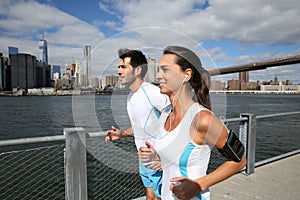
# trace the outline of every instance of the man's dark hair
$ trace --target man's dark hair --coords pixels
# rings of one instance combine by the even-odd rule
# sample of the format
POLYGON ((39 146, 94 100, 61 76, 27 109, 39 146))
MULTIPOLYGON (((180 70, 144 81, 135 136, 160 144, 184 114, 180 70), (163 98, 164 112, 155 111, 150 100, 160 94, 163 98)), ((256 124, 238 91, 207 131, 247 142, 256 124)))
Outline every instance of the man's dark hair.
POLYGON ((140 66, 142 70, 141 75, 143 79, 146 74, 148 69, 147 62, 147 60, 145 56, 141 51, 137 50, 133 50, 125 48, 124 49, 120 49, 118 50, 118 54, 120 59, 125 59, 123 58, 129 57, 131 58, 130 63, 131 64, 133 68, 139 67, 140 66))

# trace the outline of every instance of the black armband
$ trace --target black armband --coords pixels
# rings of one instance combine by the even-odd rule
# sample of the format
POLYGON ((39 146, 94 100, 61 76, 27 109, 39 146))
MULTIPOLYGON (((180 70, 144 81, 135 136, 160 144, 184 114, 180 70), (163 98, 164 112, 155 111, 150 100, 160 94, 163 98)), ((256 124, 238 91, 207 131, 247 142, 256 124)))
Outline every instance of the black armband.
POLYGON ((233 132, 231 129, 230 132, 228 134, 227 140, 225 144, 222 149, 218 149, 218 150, 223 156, 232 160, 236 162, 240 162, 244 154, 245 149, 244 146, 239 139, 233 132))

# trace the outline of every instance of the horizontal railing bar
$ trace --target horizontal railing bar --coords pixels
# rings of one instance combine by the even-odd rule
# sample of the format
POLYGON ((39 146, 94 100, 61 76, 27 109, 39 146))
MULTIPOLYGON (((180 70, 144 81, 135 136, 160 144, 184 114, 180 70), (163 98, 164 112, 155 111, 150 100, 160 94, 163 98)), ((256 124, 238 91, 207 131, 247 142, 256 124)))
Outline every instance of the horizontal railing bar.
POLYGON ((257 167, 273 162, 287 157, 300 153, 300 149, 299 149, 297 150, 296 150, 283 154, 277 156, 264 160, 260 161, 255 163, 255 167, 257 167))
POLYGON ((245 117, 240 117, 238 118, 233 118, 225 119, 221 119, 224 123, 227 122, 236 122, 241 121, 245 121, 249 120, 245 117))
MULTIPOLYGON (((54 136, 36 137, 30 138, 14 139, 4 140, 0 140, 0 146, 6 146, 24 144, 34 143, 49 142, 63 140, 65 140, 65 136, 63 135, 57 135, 59 136, 54 136)), ((294 112, 279 113, 273 114, 261 115, 255 117, 258 119, 281 116, 288 115, 300 114, 300 111, 296 111, 294 112)), ((229 122, 246 121, 248 119, 245 117, 238 117, 240 118, 236 118, 222 119, 222 120, 224 123, 229 122)), ((88 133, 86 134, 90 137, 98 137, 105 136, 105 132, 93 132, 92 133, 88 133)))
POLYGON ((19 145, 27 144, 31 143, 35 143, 50 142, 64 140, 66 139, 65 135, 58 135, 56 136, 52 136, 36 137, 28 138, 14 139, 4 140, 0 140, 0 146, 4 146, 19 145))
POLYGON ((293 112, 287 112, 283 113, 269 114, 256 116, 257 119, 266 118, 271 117, 275 117, 289 115, 300 114, 300 111, 297 111, 293 112))
MULTIPOLYGON (((300 111, 293 111, 295 112, 290 112, 280 113, 272 114, 260 115, 256 116, 256 119, 260 119, 264 118, 275 117, 289 115, 300 114, 300 111)), ((231 122, 244 121, 249 120, 245 117, 239 117, 237 118, 221 119, 223 122, 231 122)))
POLYGON ((96 137, 105 136, 106 135, 105 132, 90 132, 92 133, 88 133, 86 134, 90 137, 96 137))
MULTIPOLYGON (((0 147, 3 146, 21 145, 25 144, 36 143, 50 142, 57 141, 65 140, 66 139, 65 135, 59 135, 55 136, 48 136, 38 137, 26 138, 16 139, 0 140, 0 147)), ((90 137, 94 137, 105 136, 105 132, 91 132, 93 133, 88 133, 86 134, 90 137)))
MULTIPOLYGON (((65 135, 59 135, 57 136, 52 136, 38 137, 26 138, 16 139, 0 140, 0 147, 2 146, 6 146, 17 145, 35 143, 50 142, 64 140, 66 139, 65 135)), ((87 136, 92 137, 96 137, 105 136, 105 132, 90 132, 92 133, 87 133, 87 136)))

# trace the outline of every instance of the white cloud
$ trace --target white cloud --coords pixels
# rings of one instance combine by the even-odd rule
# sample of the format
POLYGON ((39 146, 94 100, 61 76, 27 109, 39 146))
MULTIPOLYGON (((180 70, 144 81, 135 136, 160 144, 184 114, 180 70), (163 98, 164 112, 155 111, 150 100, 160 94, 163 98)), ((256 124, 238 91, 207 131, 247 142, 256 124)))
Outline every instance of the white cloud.
MULTIPOLYGON (((299 45, 300 41, 300 21, 296 19, 300 18, 300 2, 295 0, 282 1, 278 0, 269 0, 263 1, 257 0, 249 1, 245 0, 237 1, 232 0, 222 1, 213 0, 209 1, 209 5, 205 10, 194 9, 196 4, 201 5, 206 1, 185 1, 181 0, 165 1, 158 0, 148 1, 124 0, 124 1, 115 0, 110 2, 111 9, 117 9, 123 14, 122 25, 119 29, 127 30, 144 27, 161 27, 171 30, 158 34, 153 34, 153 32, 141 32, 141 37, 145 40, 151 40, 159 46, 164 46, 170 41, 178 41, 182 43, 179 35, 173 35, 169 32, 179 32, 198 41, 215 40, 221 43, 225 40, 235 40, 237 44, 232 51, 235 52, 234 56, 227 54, 229 46, 218 47, 212 48, 209 52, 216 61, 226 61, 232 65, 243 64, 264 60, 299 54, 298 50, 289 53, 272 51, 272 45, 299 45), (250 46, 258 50, 249 54, 245 47, 250 46)), ((296 71, 296 66, 291 66, 296 71)))
POLYGON ((244 63, 299 53, 296 51, 288 53, 276 53, 269 51, 266 45, 299 45, 300 41, 300 2, 295 0, 282 1, 278 0, 256 0, 250 1, 242 0, 238 1, 230 0, 222 1, 210 0, 207 8, 203 10, 198 9, 204 4, 206 0, 154 0, 150 1, 144 0, 102 0, 98 5, 102 11, 120 20, 118 21, 95 19, 91 22, 85 22, 76 17, 47 4, 42 4, 32 0, 6 0, 0 2, 0 51, 6 52, 7 46, 17 46, 22 51, 37 55, 37 41, 44 32, 49 48, 49 62, 62 65, 66 62, 70 62, 74 59, 82 59, 82 45, 90 44, 93 50, 92 61, 98 73, 117 57, 116 52, 119 47, 144 48, 150 47, 161 48, 171 44, 178 44, 190 46, 196 49, 207 40, 213 40, 221 42, 225 40, 233 40, 237 42, 234 56, 229 53, 230 46, 219 46, 213 47, 208 51, 216 61, 227 61, 234 64, 244 63), (105 38, 103 33, 96 27, 100 25, 123 32, 111 38, 105 38), (257 52, 250 54, 242 49, 246 46, 259 46, 263 48, 258 48, 257 52))
POLYGON ((250 74, 249 74, 252 81, 256 81, 258 80, 263 81, 267 81, 274 80, 275 76, 277 76, 279 81, 284 81, 288 80, 292 82, 293 84, 297 84, 299 80, 300 74, 300 70, 295 70, 295 66, 297 68, 299 68, 300 65, 298 64, 293 66, 290 65, 278 67, 270 68, 263 70, 255 71, 251 71, 250 74))
POLYGON ((295 0, 281 1, 262 1, 258 0, 250 1, 245 0, 237 1, 232 0, 222 1, 213 0, 209 1, 210 6, 204 10, 194 9, 196 4, 204 4, 205 1, 195 1, 177 0, 171 1, 167 0, 163 1, 160 0, 146 1, 126 0, 120 1, 115 0, 110 2, 111 9, 117 9, 124 14, 122 28, 126 30, 135 28, 153 26, 173 29, 188 34, 198 40, 213 39, 217 40, 232 39, 238 40, 241 43, 255 43, 266 42, 270 44, 284 44, 299 43, 300 27, 300 21, 296 19, 300 18, 300 2, 295 0))
POLYGON ((80 21, 74 17, 62 12, 55 8, 50 6, 33 1, 15 1, 11 4, 5 4, 5 12, 3 12, 3 16, 0 22, 0 27, 8 31, 9 33, 17 35, 20 34, 30 34, 37 31, 51 29, 57 27, 62 26, 68 23, 73 24, 80 21))
POLYGON ((101 10, 109 14, 118 17, 116 18, 120 18, 119 14, 117 13, 112 9, 111 10, 111 5, 112 3, 108 1, 104 2, 102 2, 100 1, 98 5, 99 5, 100 10, 101 10))
POLYGON ((38 51, 38 44, 36 41, 32 41, 31 39, 22 38, 22 39, 17 38, 13 38, 6 36, 1 36, 0 39, 0 52, 3 52, 7 57, 8 53, 8 46, 13 46, 18 48, 19 50, 19 52, 28 53, 33 55, 37 55, 38 51))
POLYGON ((33 1, 12 1, 11 4, 6 3, 1 5, 7 10, 1 15, 3 16, 0 21, 0 27, 7 36, 14 36, 25 35, 32 37, 32 39, 36 39, 35 37, 39 36, 43 33, 46 33, 48 38, 47 39, 49 43, 56 43, 70 45, 81 45, 84 43, 93 42, 94 38, 103 40, 104 36, 97 28, 87 23, 82 21, 77 18, 46 4, 41 4, 37 2, 33 1))
POLYGON ((0 22, 0 29, 4 35, 0 37, 0 50, 7 54, 7 46, 15 46, 19 48, 19 52, 32 54, 37 56, 38 48, 38 41, 43 33, 45 37, 48 43, 49 61, 52 64, 58 64, 63 66, 65 62, 72 62, 73 59, 82 59, 83 53, 82 47, 86 44, 96 44, 104 39, 104 35, 96 27, 51 6, 46 4, 42 4, 35 1, 24 1, 6 1, 0 3, 3 13, 0 22))

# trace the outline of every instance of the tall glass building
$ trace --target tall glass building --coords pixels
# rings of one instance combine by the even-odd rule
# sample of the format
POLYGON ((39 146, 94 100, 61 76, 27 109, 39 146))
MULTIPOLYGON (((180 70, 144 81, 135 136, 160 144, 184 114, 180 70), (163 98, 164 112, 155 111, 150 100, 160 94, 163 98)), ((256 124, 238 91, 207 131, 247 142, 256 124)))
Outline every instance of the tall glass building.
POLYGON ((83 85, 84 86, 89 86, 91 83, 91 76, 92 72, 91 65, 91 46, 89 45, 85 45, 84 48, 84 70, 83 75, 86 75, 86 80, 84 80, 83 85))
POLYGON ((47 42, 44 38, 44 37, 43 35, 41 40, 40 38, 39 45, 39 49, 38 60, 45 63, 46 64, 48 64, 48 55, 47 46, 47 42))
POLYGON ((151 83, 156 81, 156 59, 154 57, 150 57, 146 60, 148 60, 148 69, 144 79, 146 82, 150 82, 151 83))
POLYGON ((9 46, 8 49, 9 55, 14 55, 18 54, 18 48, 16 47, 9 46))
POLYGON ((52 65, 52 70, 51 77, 53 81, 54 79, 54 74, 58 73, 57 74, 57 77, 58 75, 57 79, 61 78, 61 70, 59 65, 52 65))

